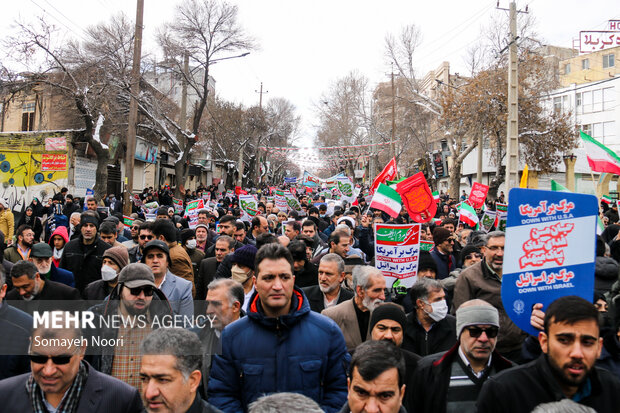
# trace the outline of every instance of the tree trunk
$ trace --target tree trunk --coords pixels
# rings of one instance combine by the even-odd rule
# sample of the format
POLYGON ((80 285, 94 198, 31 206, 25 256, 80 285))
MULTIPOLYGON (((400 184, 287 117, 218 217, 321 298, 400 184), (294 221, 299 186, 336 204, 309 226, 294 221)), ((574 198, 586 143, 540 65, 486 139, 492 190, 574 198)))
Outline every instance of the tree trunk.
POLYGON ((175 162, 174 169, 175 169, 176 183, 174 192, 174 196, 180 199, 184 194, 181 193, 181 185, 184 188, 187 173, 187 169, 185 163, 184 158, 186 158, 185 154, 179 161, 175 162))
POLYGON ((93 189, 95 194, 95 199, 98 201, 102 199, 106 196, 107 192, 108 169, 107 168, 109 161, 109 156, 108 151, 102 148, 102 150, 97 152, 97 167, 96 172, 97 178, 93 189))
MULTIPOLYGON (((449 197, 455 199, 459 199, 461 172, 461 167, 464 160, 477 146, 479 140, 475 139, 464 151, 458 154, 458 156, 453 156, 453 161, 451 166, 449 169, 449 197)), ((458 150, 462 145, 464 138, 460 137, 456 143, 452 142, 451 149, 452 153, 457 153, 458 150)))

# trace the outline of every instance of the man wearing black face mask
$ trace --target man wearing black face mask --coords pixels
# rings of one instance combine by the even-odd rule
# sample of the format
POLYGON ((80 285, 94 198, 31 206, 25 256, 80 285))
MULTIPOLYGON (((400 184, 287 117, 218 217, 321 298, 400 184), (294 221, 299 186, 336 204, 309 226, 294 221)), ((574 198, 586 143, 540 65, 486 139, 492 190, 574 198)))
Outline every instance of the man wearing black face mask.
POLYGON ((410 289, 411 299, 415 306, 415 310, 407 315, 407 326, 403 344, 403 348, 419 355, 424 356, 450 349, 455 343, 456 321, 454 316, 448 314, 448 308, 445 298, 445 293, 439 281, 429 278, 422 278, 410 289))

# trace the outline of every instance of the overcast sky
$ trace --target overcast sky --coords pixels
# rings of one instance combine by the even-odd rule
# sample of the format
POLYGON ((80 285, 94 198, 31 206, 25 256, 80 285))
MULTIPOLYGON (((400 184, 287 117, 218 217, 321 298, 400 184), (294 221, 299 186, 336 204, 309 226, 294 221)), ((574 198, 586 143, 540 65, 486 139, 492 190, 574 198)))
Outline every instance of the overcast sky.
MULTIPOLYGON (((354 70, 368 77, 372 85, 387 79, 390 68, 384 56, 384 37, 389 32, 397 32, 403 25, 414 24, 421 29, 423 40, 416 58, 416 68, 420 75, 446 61, 450 62, 452 72, 464 72, 464 57, 467 47, 479 41, 481 27, 488 24, 493 16, 508 19, 507 12, 496 9, 496 0, 445 0, 441 1, 395 0, 372 1, 366 0, 234 0, 239 8, 240 23, 258 42, 261 48, 244 58, 225 61, 213 66, 212 73, 216 80, 216 91, 222 98, 250 105, 257 104, 259 96, 257 92, 262 81, 267 94, 263 98, 285 97, 295 104, 303 120, 302 137, 298 146, 309 146, 313 144, 314 121, 313 106, 335 80, 354 70)), ((619 0, 535 0, 528 2, 519 0, 516 7, 523 10, 527 4, 537 23, 536 30, 545 43, 571 48, 573 39, 577 39, 580 30, 605 30, 609 19, 620 19, 619 0)), ((89 25, 99 22, 120 11, 135 19, 136 0, 24 0, 3 2, 0 28, 6 34, 15 18, 29 19, 35 16, 43 16, 70 35, 77 36, 89 25)), ((143 51, 158 53, 154 40, 155 29, 173 16, 175 1, 145 0, 143 51)), ((500 0, 500 7, 508 8, 508 0, 500 0)))

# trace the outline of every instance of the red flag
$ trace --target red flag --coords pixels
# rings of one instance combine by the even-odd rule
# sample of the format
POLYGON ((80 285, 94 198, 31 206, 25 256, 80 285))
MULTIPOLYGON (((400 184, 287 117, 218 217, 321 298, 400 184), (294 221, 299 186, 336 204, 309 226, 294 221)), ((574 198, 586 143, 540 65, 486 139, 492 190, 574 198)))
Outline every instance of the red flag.
POLYGON ((248 192, 244 190, 240 190, 239 193, 241 195, 247 195, 248 193, 248 192))
POLYGON ((379 175, 375 178, 370 187, 370 194, 374 194, 375 190, 376 190, 380 183, 384 183, 388 180, 393 180, 397 175, 397 167, 395 158, 392 158, 379 175))
POLYGON ((401 196, 403 202, 411 218, 416 222, 422 223, 430 221, 434 217, 437 210, 437 203, 435 202, 429 186, 422 172, 419 172, 414 175, 402 181, 397 184, 396 190, 401 196))
POLYGON ((235 186, 235 193, 237 196, 240 195, 241 191, 241 187, 239 186, 235 186))
POLYGON ((476 182, 474 182, 471 189, 470 194, 468 198, 468 204, 475 208, 482 208, 486 199, 489 188, 489 186, 476 182))

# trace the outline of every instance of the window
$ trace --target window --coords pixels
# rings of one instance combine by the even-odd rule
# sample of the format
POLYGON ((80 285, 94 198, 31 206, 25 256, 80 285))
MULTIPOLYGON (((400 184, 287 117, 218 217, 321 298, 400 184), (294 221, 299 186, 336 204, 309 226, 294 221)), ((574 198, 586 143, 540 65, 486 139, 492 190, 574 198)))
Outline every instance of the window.
POLYGON ((597 112, 602 111, 602 101, 603 103, 602 96, 602 89, 592 90, 592 110, 593 112, 597 112))
POLYGON ((561 113, 562 108, 562 104, 561 97, 554 97, 553 102, 554 113, 558 114, 561 113))
POLYGON ((30 102, 28 103, 24 103, 22 113, 22 131, 30 131, 34 130, 35 102, 30 102))
POLYGON ((589 61, 589 59, 584 59, 581 61, 582 65, 582 70, 586 70, 590 68, 589 61))
POLYGON ((571 70, 571 68, 570 63, 568 63, 564 65, 564 74, 566 75, 570 74, 571 70))
POLYGON ((614 54, 610 54, 606 55, 603 55, 603 68, 607 68, 614 67, 615 63, 614 58, 614 54))
POLYGON ((604 111, 613 110, 615 107, 615 102, 616 94, 613 86, 608 88, 604 88, 602 91, 603 95, 603 109, 604 111))
POLYGON ((577 93, 576 96, 576 112, 579 114, 583 113, 582 110, 583 110, 582 105, 582 93, 577 93))
POLYGON ((586 124, 588 125, 582 125, 581 128, 582 131, 590 136, 592 136, 592 125, 590 124, 586 124))
POLYGON ((597 139, 603 144, 607 145, 614 142, 616 133, 615 128, 615 121, 610 121, 608 122, 601 122, 588 125, 588 131, 586 131, 585 126, 581 128, 584 132, 597 139))
POLYGON ((582 93, 583 113, 588 113, 592 112, 592 92, 587 91, 589 92, 584 92, 582 93))

